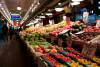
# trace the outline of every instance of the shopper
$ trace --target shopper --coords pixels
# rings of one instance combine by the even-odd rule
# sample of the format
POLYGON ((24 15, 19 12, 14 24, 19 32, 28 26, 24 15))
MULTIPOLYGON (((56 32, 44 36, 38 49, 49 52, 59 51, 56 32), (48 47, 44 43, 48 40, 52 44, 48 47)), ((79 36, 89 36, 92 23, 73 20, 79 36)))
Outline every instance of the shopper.
POLYGON ((9 29, 10 40, 12 40, 12 38, 14 33, 14 29, 11 25, 9 29))
POLYGON ((7 40, 8 42, 8 28, 6 24, 5 23, 2 27, 3 38, 5 42, 7 40))

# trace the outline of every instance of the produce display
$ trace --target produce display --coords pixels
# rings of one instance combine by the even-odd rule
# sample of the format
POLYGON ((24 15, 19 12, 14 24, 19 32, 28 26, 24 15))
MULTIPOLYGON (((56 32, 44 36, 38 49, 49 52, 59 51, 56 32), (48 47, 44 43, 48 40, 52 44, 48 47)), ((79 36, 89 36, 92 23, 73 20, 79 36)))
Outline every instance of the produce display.
POLYGON ((84 26, 84 24, 76 24, 74 25, 73 25, 71 30, 69 30, 73 33, 76 33, 83 30, 84 26))
POLYGON ((83 29, 83 31, 88 32, 100 32, 100 27, 92 26, 94 27, 89 26, 88 27, 83 29))
POLYGON ((58 51, 56 50, 60 47, 56 46, 52 46, 52 44, 47 42, 32 42, 28 43, 32 46, 33 46, 34 50, 37 52, 39 52, 43 54, 43 53, 56 52, 58 51))
POLYGON ((90 60, 90 59, 86 59, 86 56, 85 56, 77 51, 75 51, 73 48, 69 48, 69 47, 64 48, 64 50, 58 50, 58 52, 52 52, 48 55, 48 54, 45 54, 41 56, 49 66, 50 65, 50 66, 60 67, 62 65, 63 66, 66 65, 66 67, 100 67, 100 58, 95 56, 93 57, 93 59, 90 60), (93 62, 92 60, 94 60, 93 62), (50 63, 52 61, 52 63, 50 63), (94 61, 96 61, 95 63, 94 61), (49 58, 49 59, 48 58, 49 58), (50 63, 50 64, 49 63, 50 63))
POLYGON ((82 34, 75 35, 79 38, 78 39, 85 41, 89 41, 93 39, 99 35, 95 34, 82 33, 82 34))
POLYGON ((24 36, 24 39, 28 41, 33 41, 42 40, 43 38, 43 34, 41 33, 31 33, 33 34, 28 34, 24 36))
MULTIPOLYGON (((88 57, 84 55, 79 51, 74 50, 73 48, 64 46, 64 48, 62 47, 58 47, 56 43, 55 45, 55 42, 56 41, 57 42, 56 40, 61 39, 63 40, 63 44, 69 37, 72 38, 74 40, 86 42, 90 41, 99 35, 100 34, 88 34, 91 32, 100 32, 100 27, 92 26, 94 27, 88 26, 88 27, 84 24, 79 21, 75 22, 71 22, 71 24, 70 25, 66 25, 66 21, 64 21, 60 22, 60 23, 49 26, 39 27, 30 27, 25 30, 26 31, 20 32, 20 35, 24 38, 25 42, 26 40, 35 52, 36 53, 40 52, 39 53, 41 54, 41 58, 46 62, 49 67, 100 67, 100 57, 96 56, 95 56, 92 58, 86 58, 88 57), (53 42, 52 44, 46 41, 47 40, 46 37, 50 37, 47 39, 51 38, 50 39, 54 38, 55 41, 54 40, 54 44, 53 42), (77 34, 75 33, 79 32, 78 33, 81 31, 85 33, 77 34)), ((100 41, 96 41, 98 42, 94 42, 97 46, 98 47, 99 47, 100 41)))

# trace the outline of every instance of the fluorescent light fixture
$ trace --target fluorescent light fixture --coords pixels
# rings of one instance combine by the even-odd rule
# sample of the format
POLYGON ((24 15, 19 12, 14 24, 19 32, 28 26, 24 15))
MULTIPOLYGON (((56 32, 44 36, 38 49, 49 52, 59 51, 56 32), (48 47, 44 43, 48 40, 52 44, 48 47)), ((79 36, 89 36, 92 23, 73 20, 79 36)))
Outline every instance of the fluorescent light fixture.
POLYGON ((73 2, 69 4, 73 5, 79 5, 81 3, 79 2, 73 2))
POLYGON ((40 16, 40 18, 45 18, 45 16, 40 16))
POLYGON ((59 7, 54 9, 58 12, 60 12, 64 9, 59 7))
POLYGON ((79 1, 85 1, 83 0, 71 0, 76 2, 79 1))
POLYGON ((36 18, 37 21, 42 19, 40 19, 40 18, 36 18))
POLYGON ((98 9, 100 9, 100 6, 98 6, 98 9))
POLYGON ((21 10, 21 7, 17 7, 17 10, 21 10))
POLYGON ((46 13, 46 15, 47 15, 49 16, 54 14, 50 13, 46 13))
POLYGON ((97 3, 100 4, 100 1, 97 3))

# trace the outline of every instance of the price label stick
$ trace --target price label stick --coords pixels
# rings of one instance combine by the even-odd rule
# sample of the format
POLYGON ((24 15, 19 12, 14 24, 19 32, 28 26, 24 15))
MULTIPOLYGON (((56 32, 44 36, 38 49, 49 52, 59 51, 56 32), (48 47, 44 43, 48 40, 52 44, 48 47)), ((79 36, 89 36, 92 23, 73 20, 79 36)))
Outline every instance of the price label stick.
POLYGON ((71 47, 72 45, 72 39, 70 37, 66 39, 67 41, 66 40, 67 47, 71 47))
POLYGON ((62 44, 63 40, 62 39, 58 39, 58 46, 61 47, 62 47, 62 44))
POLYGON ((54 37, 51 37, 51 43, 55 42, 54 41, 54 37))

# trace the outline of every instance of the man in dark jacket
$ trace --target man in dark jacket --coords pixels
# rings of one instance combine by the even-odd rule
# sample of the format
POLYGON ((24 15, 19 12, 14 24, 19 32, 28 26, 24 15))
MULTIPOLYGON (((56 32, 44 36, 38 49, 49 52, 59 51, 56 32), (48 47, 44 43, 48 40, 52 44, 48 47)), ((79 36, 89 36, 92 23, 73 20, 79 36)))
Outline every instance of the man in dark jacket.
POLYGON ((8 42, 8 28, 6 24, 5 23, 2 27, 2 30, 4 41, 7 40, 8 42))
POLYGON ((12 38, 14 33, 14 29, 11 25, 9 29, 10 40, 12 40, 12 38))

